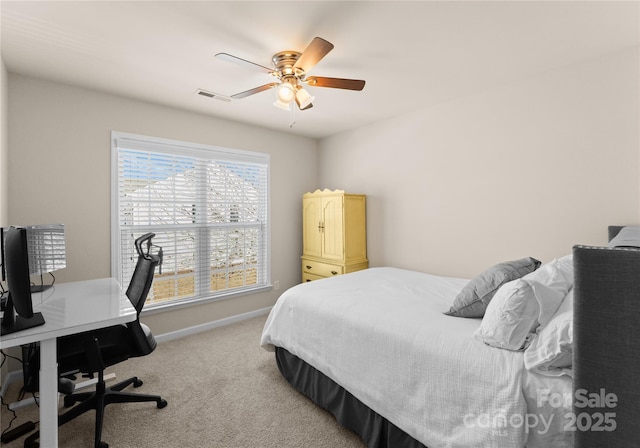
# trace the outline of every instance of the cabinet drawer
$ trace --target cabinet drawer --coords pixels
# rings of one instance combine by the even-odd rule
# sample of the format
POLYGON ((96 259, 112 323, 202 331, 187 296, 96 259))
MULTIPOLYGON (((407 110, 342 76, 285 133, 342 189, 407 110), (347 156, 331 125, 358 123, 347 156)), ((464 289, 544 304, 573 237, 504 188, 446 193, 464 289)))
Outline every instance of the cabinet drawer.
POLYGON ((303 283, 321 279, 326 278, 324 277, 312 274, 305 272, 303 272, 302 277, 302 281, 303 283))
POLYGON ((302 259, 302 271, 308 273, 316 275, 323 277, 329 277, 343 274, 343 266, 335 265, 324 263, 319 262, 306 259, 302 259))

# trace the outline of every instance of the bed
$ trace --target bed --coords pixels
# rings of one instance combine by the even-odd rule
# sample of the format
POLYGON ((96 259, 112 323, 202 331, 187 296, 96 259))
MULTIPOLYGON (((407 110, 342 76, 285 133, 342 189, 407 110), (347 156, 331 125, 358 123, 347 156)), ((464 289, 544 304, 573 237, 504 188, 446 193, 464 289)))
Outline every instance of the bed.
POLYGON ((369 448, 470 447, 507 448, 574 447, 574 431, 566 430, 571 425, 573 378, 578 370, 572 360, 572 345, 567 343, 566 315, 573 315, 574 295, 574 259, 572 255, 543 264, 530 257, 497 264, 473 279, 461 279, 387 267, 370 269, 293 287, 283 293, 269 315, 262 334, 261 344, 265 349, 274 351, 278 367, 288 382, 319 405, 331 412, 342 425, 360 435, 369 448), (556 352, 552 363, 547 358, 549 347, 539 348, 545 338, 554 340, 556 352), (542 330, 552 327, 554 331, 544 336, 542 330))

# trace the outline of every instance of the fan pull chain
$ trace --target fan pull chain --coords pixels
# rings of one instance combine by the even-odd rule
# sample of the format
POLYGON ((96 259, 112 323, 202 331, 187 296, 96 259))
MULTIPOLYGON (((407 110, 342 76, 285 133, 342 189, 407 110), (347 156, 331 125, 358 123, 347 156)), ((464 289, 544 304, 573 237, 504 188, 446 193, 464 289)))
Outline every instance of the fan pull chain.
POLYGON ((295 121, 295 114, 296 106, 295 104, 291 104, 291 121, 289 125, 290 129, 291 127, 292 129, 296 122, 295 121))

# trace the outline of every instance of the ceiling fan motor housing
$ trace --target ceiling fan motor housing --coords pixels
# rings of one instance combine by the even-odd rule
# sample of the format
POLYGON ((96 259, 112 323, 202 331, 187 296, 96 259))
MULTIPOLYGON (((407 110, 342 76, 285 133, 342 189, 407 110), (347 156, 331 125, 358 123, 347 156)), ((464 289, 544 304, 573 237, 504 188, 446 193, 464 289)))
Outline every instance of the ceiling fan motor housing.
POLYGON ((304 71, 297 68, 296 69, 292 68, 301 55, 301 53, 294 51, 283 51, 275 54, 272 58, 272 62, 278 72, 283 76, 295 76, 300 78, 304 76, 304 71))

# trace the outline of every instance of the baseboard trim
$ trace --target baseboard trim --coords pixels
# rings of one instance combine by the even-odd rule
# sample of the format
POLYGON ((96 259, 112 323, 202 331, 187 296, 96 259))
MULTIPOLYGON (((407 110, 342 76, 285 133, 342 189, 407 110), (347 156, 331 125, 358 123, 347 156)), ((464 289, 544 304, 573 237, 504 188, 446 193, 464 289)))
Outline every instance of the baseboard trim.
POLYGON ((206 331, 212 329, 228 325, 246 320, 263 315, 267 314, 271 311, 271 307, 264 308, 244 313, 213 321, 182 329, 158 335, 154 335, 155 340, 159 343, 165 342, 206 331))

